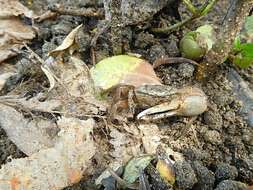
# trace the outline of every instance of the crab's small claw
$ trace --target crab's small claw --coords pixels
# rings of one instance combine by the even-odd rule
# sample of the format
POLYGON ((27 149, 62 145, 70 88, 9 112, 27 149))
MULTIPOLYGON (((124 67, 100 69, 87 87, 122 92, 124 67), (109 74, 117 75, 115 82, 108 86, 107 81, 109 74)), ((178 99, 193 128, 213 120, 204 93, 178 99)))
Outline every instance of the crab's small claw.
POLYGON ((137 119, 146 120, 152 120, 159 119, 176 115, 176 111, 179 107, 180 106, 180 102, 178 101, 170 101, 172 102, 167 102, 160 104, 156 106, 154 106, 143 111, 137 115, 137 119))
POLYGON ((203 113, 207 108, 207 98, 203 91, 200 89, 196 87, 185 87, 183 88, 178 90, 177 92, 177 96, 175 98, 175 96, 169 101, 152 107, 143 111, 137 115, 137 119, 146 120, 155 120, 172 116, 176 115, 183 116, 195 116, 203 113))

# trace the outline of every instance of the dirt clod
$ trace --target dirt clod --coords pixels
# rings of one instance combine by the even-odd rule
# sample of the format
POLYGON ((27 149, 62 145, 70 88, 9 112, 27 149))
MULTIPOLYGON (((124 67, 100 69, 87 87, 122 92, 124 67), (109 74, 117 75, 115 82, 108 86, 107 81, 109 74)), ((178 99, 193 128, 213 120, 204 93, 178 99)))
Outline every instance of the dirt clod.
POLYGON ((208 169, 208 168, 202 165, 201 162, 197 161, 194 161, 193 164, 192 163, 194 169, 197 176, 198 181, 197 184, 194 185, 194 188, 198 190, 212 190, 215 182, 215 176, 213 172, 209 170, 208 169))
POLYGON ((216 170, 215 173, 216 180, 220 182, 220 181, 230 179, 230 180, 234 180, 238 175, 238 172, 235 166, 232 166, 226 163, 222 163, 218 165, 216 170))
POLYGON ((246 187, 247 186, 243 183, 231 180, 225 180, 221 182, 220 182, 216 188, 214 189, 217 190, 244 190, 246 187))
POLYGON ((192 188, 197 181, 197 178, 195 173, 193 169, 189 163, 185 161, 179 161, 181 162, 176 162, 174 166, 175 167, 176 179, 176 185, 181 189, 188 189, 192 188))
POLYGON ((205 140, 210 143, 218 145, 222 143, 222 139, 221 138, 220 133, 215 130, 209 130, 205 133, 204 138, 205 140))

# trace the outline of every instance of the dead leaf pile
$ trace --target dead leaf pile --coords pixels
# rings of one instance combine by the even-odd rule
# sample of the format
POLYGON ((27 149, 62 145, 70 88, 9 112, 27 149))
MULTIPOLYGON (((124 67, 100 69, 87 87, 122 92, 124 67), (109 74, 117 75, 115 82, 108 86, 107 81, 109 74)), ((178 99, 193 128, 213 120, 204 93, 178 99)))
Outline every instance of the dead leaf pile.
POLYGON ((77 182, 80 180, 86 171, 87 167, 91 168, 91 159, 94 155, 96 151, 95 145, 91 136, 93 130, 94 122, 92 119, 86 120, 79 120, 75 118, 63 118, 58 121, 58 125, 61 130, 58 134, 59 137, 53 148, 44 149, 31 155, 30 157, 13 160, 0 168, 0 189, 4 190, 11 189, 24 189, 28 190, 30 189, 43 190, 61 189, 77 182))
POLYGON ((1 9, 0 16, 0 63, 9 58, 14 56, 18 54, 19 49, 23 47, 23 43, 29 42, 31 40, 35 37, 35 33, 33 29, 29 26, 23 23, 19 17, 19 16, 23 15, 26 17, 31 18, 33 17, 33 13, 29 9, 22 5, 19 1, 15 0, 6 1, 4 0, 0 0, 0 11, 1 9))

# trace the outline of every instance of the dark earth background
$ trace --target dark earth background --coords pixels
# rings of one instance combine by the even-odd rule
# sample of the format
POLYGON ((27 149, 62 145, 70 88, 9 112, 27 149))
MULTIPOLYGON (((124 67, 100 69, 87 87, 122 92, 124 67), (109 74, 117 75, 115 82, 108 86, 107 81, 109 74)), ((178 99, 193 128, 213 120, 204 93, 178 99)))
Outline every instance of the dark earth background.
MULTIPOLYGON (((181 138, 180 144, 171 144, 169 140, 167 142, 173 150, 183 153, 187 161, 180 165, 176 165, 177 182, 181 189, 197 189, 202 190, 215 189, 219 190, 226 189, 232 190, 243 189, 243 185, 240 182, 253 185, 253 129, 244 120, 240 114, 241 104, 234 94, 227 76, 228 70, 232 67, 238 71, 243 79, 247 82, 251 89, 253 89, 253 66, 247 69, 241 70, 237 68, 229 63, 225 63, 219 67, 219 72, 208 81, 197 82, 194 77, 195 70, 195 66, 186 63, 182 64, 167 66, 161 66, 157 71, 158 76, 163 80, 164 84, 170 85, 178 87, 185 85, 196 84, 202 87, 205 92, 208 96, 210 105, 208 111, 197 118, 187 133, 180 134, 181 130, 185 125, 184 119, 179 117, 165 119, 158 124, 170 139, 181 138)), ((204 23, 214 23, 218 24, 224 16, 227 10, 229 1, 221 0, 207 16, 169 35, 155 35, 149 32, 148 27, 157 24, 163 20, 163 22, 176 22, 178 17, 177 12, 169 8, 165 8, 155 15, 153 20, 140 26, 131 26, 127 27, 124 39, 128 51, 140 54, 151 63, 161 56, 165 55, 173 57, 181 55, 178 49, 178 43, 184 33, 199 26, 204 23)), ((79 24, 83 23, 83 28, 79 33, 77 39, 80 48, 79 50, 85 63, 91 66, 91 54, 89 45, 94 34, 93 30, 97 28, 101 22, 96 18, 86 18, 78 16, 66 16, 62 15, 53 20, 48 20, 36 24, 39 33, 37 39, 33 41, 30 47, 41 57, 46 58, 47 53, 59 45, 69 32, 79 24)), ((28 7, 42 14, 48 7, 53 6, 57 3, 61 3, 66 7, 70 6, 78 8, 87 7, 103 7, 102 2, 93 0, 73 0, 69 1, 57 0, 34 0, 30 6, 28 1, 21 1, 28 7)), ((6 136, 5 132, 0 127, 0 164, 2 165, 12 158, 17 158, 25 156, 6 136)), ((105 33, 99 38, 96 49, 96 57, 98 61, 111 55, 111 51, 107 33, 105 33)), ((80 183, 67 188, 65 190, 94 189, 92 182, 84 179, 80 183)), ((184 7, 180 6, 179 11, 181 17, 183 18, 188 14, 184 7)), ((19 64, 30 62, 20 56, 14 60, 19 64)), ((37 80, 34 85, 39 92, 42 84, 37 80)))

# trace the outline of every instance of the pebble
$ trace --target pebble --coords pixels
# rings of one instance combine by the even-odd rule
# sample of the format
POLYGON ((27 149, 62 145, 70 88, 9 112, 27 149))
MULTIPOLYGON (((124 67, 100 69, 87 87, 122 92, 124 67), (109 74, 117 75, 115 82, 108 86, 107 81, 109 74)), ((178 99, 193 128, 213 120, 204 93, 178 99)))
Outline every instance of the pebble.
POLYGON ((229 179, 232 180, 237 179, 235 178, 239 175, 238 174, 237 168, 226 163, 222 163, 217 165, 217 168, 215 172, 215 176, 217 181, 220 182, 220 181, 229 179))
POLYGON ((195 185, 193 184, 197 183, 197 178, 195 173, 193 169, 189 163, 185 161, 177 161, 179 162, 175 162, 174 167, 175 167, 176 179, 176 184, 179 189, 190 189, 195 185))
POLYGON ((179 76, 183 77, 184 78, 189 78, 193 76, 194 72, 195 69, 193 65, 188 63, 182 63, 184 64, 180 64, 178 68, 178 72, 179 76))

